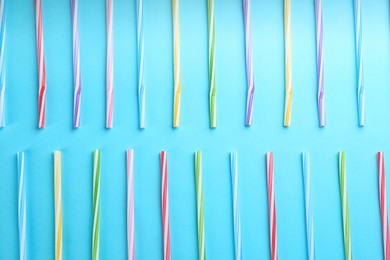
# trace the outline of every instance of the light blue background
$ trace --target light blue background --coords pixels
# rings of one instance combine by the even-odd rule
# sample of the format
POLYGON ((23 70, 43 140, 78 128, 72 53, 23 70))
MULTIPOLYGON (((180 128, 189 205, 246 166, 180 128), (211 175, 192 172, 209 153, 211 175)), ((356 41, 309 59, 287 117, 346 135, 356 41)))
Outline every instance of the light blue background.
POLYGON ((102 150, 101 199, 101 259, 125 259, 127 254, 126 243, 126 194, 125 149, 135 148, 135 218, 137 259, 162 259, 159 152, 164 149, 168 151, 172 259, 197 259, 196 202, 195 197, 194 152, 198 149, 203 151, 206 251, 208 259, 233 259, 233 232, 229 154, 232 149, 239 152, 239 179, 244 259, 270 259, 265 157, 267 151, 274 151, 278 238, 280 259, 306 259, 304 200, 301 167, 301 151, 311 151, 312 190, 315 230, 316 254, 319 259, 340 259, 344 257, 338 174, 337 151, 346 150, 353 258, 358 259, 379 259, 383 258, 377 182, 376 151, 390 152, 390 73, 389 2, 384 0, 362 1, 365 78, 367 110, 366 127, 357 127, 356 82, 353 0, 323 0, 325 73, 327 125, 323 130, 318 127, 316 99, 317 92, 316 79, 314 0, 291 0, 292 15, 293 101, 291 127, 283 129, 284 78, 283 0, 252 0, 253 51, 256 87, 253 126, 249 128, 244 127, 246 92, 243 11, 241 0, 215 0, 217 101, 218 109, 218 129, 209 130, 208 101, 207 11, 206 1, 182 0, 180 4, 182 89, 181 129, 172 129, 173 86, 173 66, 171 1, 144 0, 145 59, 145 79, 147 90, 147 128, 143 131, 138 130, 136 47, 136 19, 135 2, 131 0, 114 0, 115 93, 114 128, 105 130, 105 63, 106 59, 105 0, 80 0, 79 15, 81 60, 83 91, 80 129, 72 130, 73 81, 70 0, 43 0, 43 17, 47 80, 47 127, 43 130, 37 130, 37 70, 34 5, 32 0, 8 0, 7 26, 7 127, 0 132, 0 259, 18 259, 16 151, 26 151, 26 159, 28 222, 28 252, 30 259, 54 259, 53 150, 62 150, 63 234, 63 259, 89 259, 91 255, 92 211, 92 152, 96 147, 102 150))

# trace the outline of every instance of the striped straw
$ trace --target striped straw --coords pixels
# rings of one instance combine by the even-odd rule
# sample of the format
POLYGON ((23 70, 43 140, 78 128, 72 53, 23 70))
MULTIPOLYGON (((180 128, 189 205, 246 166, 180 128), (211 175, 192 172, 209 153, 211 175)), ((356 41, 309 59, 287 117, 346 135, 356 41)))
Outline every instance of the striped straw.
POLYGON ((138 60, 138 94, 139 116, 139 125, 140 129, 145 128, 145 87, 143 75, 144 55, 144 44, 143 21, 143 0, 137 0, 137 38, 138 60))
POLYGON ((55 259, 57 260, 61 260, 62 258, 62 196, 61 185, 62 187, 61 180, 61 152, 59 151, 55 151, 54 154, 54 184, 55 206, 55 259))
POLYGON ((302 155, 303 178, 304 186, 305 199, 306 217, 306 223, 307 241, 308 259, 310 260, 314 260, 315 258, 315 253, 314 232, 313 215, 312 211, 311 200, 311 185, 310 162, 310 156, 309 152, 303 152, 302 155))
POLYGON ((100 229, 100 151, 95 149, 94 154, 94 158, 93 181, 93 225, 92 248, 92 259, 94 260, 98 260, 99 258, 99 251, 100 229))
POLYGON ((284 25, 285 47, 285 92, 286 90, 285 99, 284 124, 284 126, 290 126, 291 117, 292 97, 292 71, 291 50, 291 31, 290 12, 291 14, 290 7, 290 0, 284 0, 284 25))
POLYGON ((45 121, 46 99, 46 73, 45 69, 44 50, 43 34, 42 17, 42 8, 41 4, 42 0, 35 0, 36 18, 36 27, 37 49, 38 64, 39 82, 39 88, 38 111, 38 128, 45 128, 45 121))
POLYGON ((113 128, 113 118, 114 96, 114 69, 113 65, 114 61, 113 50, 113 0, 106 0, 106 6, 107 28, 107 57, 106 80, 106 128, 113 128))
POLYGON ((20 260, 27 260, 27 252, 26 247, 27 249, 26 222, 26 184, 24 170, 24 152, 18 152, 17 155, 18 182, 18 216, 19 238, 20 260))
POLYGON ((357 82, 358 110, 359 122, 359 126, 364 126, 365 122, 365 89, 363 79, 363 51, 362 36, 361 5, 361 0, 354 0, 355 22, 355 34, 356 54, 356 58, 358 77, 357 82))
POLYGON ((348 207, 347 184, 346 163, 345 152, 341 151, 340 153, 339 151, 339 168, 340 188, 342 204, 343 227, 345 254, 345 259, 347 260, 351 260, 352 258, 351 239, 350 230, 349 211, 348 207))
POLYGON ((79 45, 78 22, 78 0, 71 0, 72 16, 73 35, 72 33, 73 41, 73 58, 74 80, 74 96, 73 119, 73 127, 77 129, 80 125, 80 119, 81 99, 82 83, 81 85, 80 58, 79 45))
POLYGON ((216 90, 215 67, 215 34, 214 11, 214 0, 208 0, 208 23, 209 45, 209 79, 210 91, 209 95, 210 117, 210 128, 217 128, 217 123, 216 100, 216 90))
POLYGON ((274 188, 274 174, 273 153, 269 151, 266 155, 267 165, 267 175, 268 197, 269 216, 270 226, 270 244, 271 256, 271 260, 277 260, 278 258, 277 235, 276 216, 276 212, 274 188))
POLYGON ((135 249, 134 226, 134 153, 133 149, 129 149, 126 153, 127 169, 127 232, 128 254, 128 260, 135 260, 135 249))
POLYGON ((236 260, 240 260, 242 258, 241 249, 241 231, 240 212, 239 205, 238 182, 238 156, 236 151, 232 152, 231 152, 230 156, 231 172, 232 190, 233 196, 233 204, 234 226, 234 230, 235 252, 235 258, 236 260))
POLYGON ((380 209, 382 225, 383 246, 383 250, 384 260, 389 260, 390 258, 390 244, 389 237, 390 239, 388 220, 387 198, 386 193, 386 182, 384 162, 384 156, 383 152, 378 152, 377 155, 378 164, 379 186, 379 193, 380 209))
POLYGON ((252 48, 252 34, 251 29, 250 10, 250 0, 243 0, 244 8, 244 15, 245 35, 245 39, 246 59, 247 93, 246 116, 245 124, 250 127, 252 123, 252 117, 254 97, 255 86, 254 85, 253 59, 252 48))
POLYGON ((1 0, 0 3, 1 26, 0 29, 0 45, 1 43, 0 50, 0 128, 1 128, 5 127, 6 123, 5 116, 5 108, 4 101, 5 97, 6 81, 6 77, 5 52, 6 28, 6 11, 5 0, 1 0))
POLYGON ((205 260, 206 258, 205 245, 205 236, 204 219, 204 215, 203 192, 203 187, 202 164, 202 155, 201 151, 196 151, 195 156, 195 168, 196 186, 197 208, 197 212, 198 234, 198 248, 199 260, 205 260))
POLYGON ((316 12, 316 36, 317 58, 317 66, 318 88, 318 96, 317 100, 318 108, 318 113, 320 125, 323 128, 326 124, 325 100, 324 77, 324 72, 323 49, 323 39, 322 4, 322 0, 315 0, 316 12))
POLYGON ((169 207, 168 184, 168 172, 167 159, 167 155, 166 151, 162 151, 160 154, 160 167, 162 179, 162 226, 163 230, 164 250, 164 255, 163 259, 165 260, 169 260, 171 259, 170 248, 170 234, 169 207))
POLYGON ((180 60, 180 29, 179 6, 179 0, 172 0, 173 19, 174 43, 174 114, 173 127, 180 127, 180 114, 181 94, 181 83, 180 60))

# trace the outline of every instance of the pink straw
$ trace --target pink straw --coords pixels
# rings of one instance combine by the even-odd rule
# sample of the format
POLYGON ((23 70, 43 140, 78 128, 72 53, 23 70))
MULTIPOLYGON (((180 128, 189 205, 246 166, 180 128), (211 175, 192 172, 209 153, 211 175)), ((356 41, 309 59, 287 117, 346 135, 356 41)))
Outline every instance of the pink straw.
POLYGON ((106 128, 112 128, 113 124, 113 117, 114 95, 114 83, 113 52, 113 0, 107 0, 106 3, 107 28, 107 57, 106 80, 106 128))

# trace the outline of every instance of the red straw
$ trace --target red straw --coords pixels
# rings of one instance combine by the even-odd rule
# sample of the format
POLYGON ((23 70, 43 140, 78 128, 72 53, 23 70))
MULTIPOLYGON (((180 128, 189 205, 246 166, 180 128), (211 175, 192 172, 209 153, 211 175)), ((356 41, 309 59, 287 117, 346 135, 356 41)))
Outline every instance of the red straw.
POLYGON ((383 152, 378 152, 377 155, 378 163, 379 185, 379 191, 380 209, 382 225, 383 245, 383 249, 384 259, 386 260, 390 260, 390 243, 389 239, 388 220, 387 198, 386 195, 386 180, 385 175, 384 160, 384 156, 383 152))
POLYGON ((164 250, 164 260, 169 260, 171 259, 170 252, 170 232, 169 215, 169 211, 168 188, 168 172, 167 159, 167 155, 165 151, 160 152, 160 165, 162 180, 162 226, 163 230, 164 250))
POLYGON ((277 250, 277 241, 276 218, 275 196, 274 191, 274 175, 273 156, 272 152, 268 152, 266 155, 267 161, 267 175, 268 197, 269 214, 270 228, 270 238, 271 260, 276 260, 278 259, 277 250))

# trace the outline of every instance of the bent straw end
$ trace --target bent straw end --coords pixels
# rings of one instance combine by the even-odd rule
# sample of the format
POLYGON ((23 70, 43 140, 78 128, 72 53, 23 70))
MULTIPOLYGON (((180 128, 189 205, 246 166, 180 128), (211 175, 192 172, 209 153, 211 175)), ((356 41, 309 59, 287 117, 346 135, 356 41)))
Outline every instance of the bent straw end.
POLYGON ((174 97, 173 120, 173 127, 176 128, 180 127, 180 114, 181 96, 181 89, 180 84, 179 82, 179 86, 176 90, 175 88, 174 97))
POLYGON ((358 97, 358 114, 359 126, 364 126, 365 124, 365 98, 364 93, 359 92, 358 97))
POLYGON ((114 98, 114 94, 112 93, 110 93, 106 95, 106 101, 107 99, 106 108, 106 128, 110 129, 111 128, 113 127, 113 114, 114 98))
POLYGON ((289 127, 291 122, 291 116, 292 98, 292 90, 290 90, 286 93, 285 102, 284 120, 284 125, 285 127, 289 127))
POLYGON ((0 128, 5 128, 6 124, 5 116, 4 107, 2 108, 0 108, 0 128))
POLYGON ((40 129, 44 129, 45 127, 45 108, 43 108, 43 115, 39 115, 38 120, 38 128, 40 129))
POLYGON ((73 121, 73 127, 75 128, 79 128, 80 126, 80 116, 81 98, 81 94, 82 93, 78 92, 75 97, 74 100, 73 121))
POLYGON ((213 86, 210 90, 209 98, 210 114, 210 128, 216 128, 217 126, 217 120, 216 103, 216 88, 214 87, 213 86))
POLYGON ((246 123, 245 121, 246 126, 251 126, 252 124, 253 105, 254 97, 254 87, 248 92, 247 99, 246 116, 246 123))
POLYGON ((322 93, 321 93, 318 98, 318 111, 319 123, 320 127, 322 127, 326 126, 326 119, 325 106, 324 97, 322 93))
POLYGON ((142 84, 139 89, 138 93, 139 103, 139 124, 140 129, 144 129, 145 127, 145 86, 142 84))
POLYGON ((210 128, 214 128, 213 129, 217 127, 217 119, 216 110, 216 106, 215 101, 216 103, 216 99, 215 97, 211 99, 210 110, 210 128))

